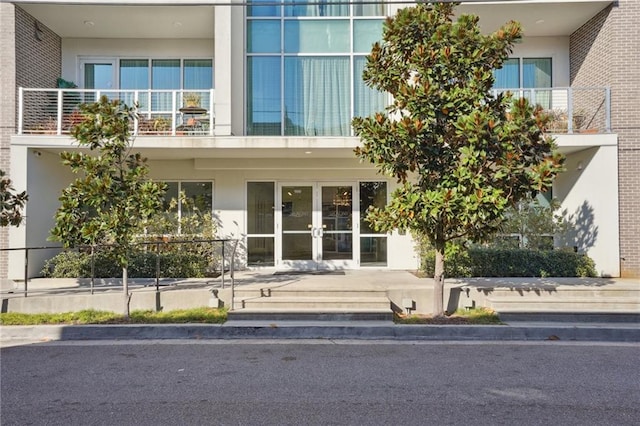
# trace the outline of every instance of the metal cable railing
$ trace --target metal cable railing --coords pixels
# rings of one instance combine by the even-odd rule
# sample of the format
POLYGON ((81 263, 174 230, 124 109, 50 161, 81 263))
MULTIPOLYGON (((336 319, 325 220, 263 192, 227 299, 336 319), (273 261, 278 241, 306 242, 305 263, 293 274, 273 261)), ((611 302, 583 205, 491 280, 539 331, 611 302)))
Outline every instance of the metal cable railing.
MULTIPOLYGON (((215 246, 219 244, 221 257, 219 270, 221 281, 221 287, 225 289, 225 275, 228 271, 231 281, 232 295, 235 288, 235 258, 238 241, 237 239, 199 239, 197 240, 153 241, 148 241, 136 243, 137 246, 152 247, 155 254, 155 277, 147 277, 150 278, 155 278, 155 284, 156 292, 160 292, 161 268, 161 257, 162 249, 171 245, 190 244, 212 244, 211 254, 214 258, 215 246)), ((24 297, 28 297, 29 291, 29 257, 31 251, 38 250, 79 250, 88 252, 91 257, 91 282, 89 290, 91 294, 94 294, 95 288, 95 259, 97 250, 112 247, 111 245, 96 245, 92 246, 84 246, 68 249, 58 246, 40 246, 0 249, 0 251, 24 251, 24 266, 23 293, 24 297)))
POLYGON ((24 88, 20 87, 18 99, 18 135, 68 135, 72 127, 82 121, 78 106, 83 103, 95 102, 103 95, 112 100, 118 99, 130 106, 138 104, 138 116, 133 125, 132 132, 138 136, 169 135, 173 136, 214 135, 214 89, 206 90, 110 90, 68 89, 24 88))

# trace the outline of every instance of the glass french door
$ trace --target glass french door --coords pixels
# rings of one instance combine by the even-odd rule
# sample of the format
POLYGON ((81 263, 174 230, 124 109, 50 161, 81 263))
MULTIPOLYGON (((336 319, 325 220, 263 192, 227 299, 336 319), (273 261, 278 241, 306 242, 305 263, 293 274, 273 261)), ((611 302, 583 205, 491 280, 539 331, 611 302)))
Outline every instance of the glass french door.
MULTIPOLYGON (((91 59, 87 58, 80 61, 80 65, 81 87, 85 89, 95 89, 103 91, 105 95, 110 96, 109 91, 117 88, 116 65, 115 59, 91 59)), ((84 102, 95 102, 97 99, 93 93, 86 93, 84 96, 84 102)))
POLYGON ((301 183, 290 184, 284 183, 279 186, 279 204, 281 208, 278 213, 279 221, 279 249, 277 266, 286 268, 303 269, 339 269, 355 267, 354 254, 354 215, 357 211, 354 201, 354 185, 349 183, 301 183))

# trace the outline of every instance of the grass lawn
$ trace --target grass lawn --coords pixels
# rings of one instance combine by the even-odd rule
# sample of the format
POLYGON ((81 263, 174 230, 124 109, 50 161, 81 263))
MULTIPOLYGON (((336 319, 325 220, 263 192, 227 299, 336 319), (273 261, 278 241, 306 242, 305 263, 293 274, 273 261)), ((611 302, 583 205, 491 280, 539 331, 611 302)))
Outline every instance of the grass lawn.
POLYGON ((86 324, 155 324, 178 323, 224 323, 227 318, 227 309, 222 309, 203 307, 190 309, 163 312, 147 311, 131 311, 129 319, 125 319, 123 315, 105 311, 91 310, 85 310, 76 312, 58 313, 53 314, 49 313, 29 314, 11 312, 7 313, 0 313, 0 325, 30 325, 63 324, 77 325, 86 324))
POLYGON ((503 324, 500 319, 497 313, 489 309, 483 308, 476 308, 472 309, 459 309, 451 315, 440 317, 434 317, 429 315, 413 314, 409 315, 397 314, 394 315, 394 322, 398 324, 423 324, 446 325, 498 325, 503 324))

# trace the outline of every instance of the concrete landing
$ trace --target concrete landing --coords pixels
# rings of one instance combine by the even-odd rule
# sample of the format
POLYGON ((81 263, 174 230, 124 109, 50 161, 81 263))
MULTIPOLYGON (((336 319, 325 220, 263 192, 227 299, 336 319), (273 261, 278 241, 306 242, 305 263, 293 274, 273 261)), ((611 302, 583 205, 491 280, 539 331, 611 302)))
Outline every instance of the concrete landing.
MULTIPOLYGON (((276 275, 273 270, 241 271, 235 273, 232 298, 232 278, 226 273, 223 287, 222 277, 195 279, 162 279, 157 290, 153 279, 130 279, 131 309, 169 310, 222 304, 235 312, 288 310, 330 313, 365 310, 371 311, 388 310, 404 311, 406 301, 414 304, 412 312, 429 314, 432 308, 432 279, 418 277, 407 271, 361 269, 343 271, 345 274, 310 274, 276 275), (376 301, 375 309, 370 306, 357 306, 358 301, 369 299, 376 301), (334 305, 347 302, 347 306, 334 305)), ((444 308, 452 313, 456 308, 473 306, 492 308, 501 313, 578 313, 634 315, 640 314, 640 279, 582 278, 475 278, 471 279, 446 279, 444 308)), ((24 283, 2 283, 2 312, 11 311, 32 313, 74 311, 91 308, 121 312, 123 304, 121 284, 119 279, 96 280, 93 295, 89 279, 32 279, 27 283, 28 297, 23 294, 24 283)))

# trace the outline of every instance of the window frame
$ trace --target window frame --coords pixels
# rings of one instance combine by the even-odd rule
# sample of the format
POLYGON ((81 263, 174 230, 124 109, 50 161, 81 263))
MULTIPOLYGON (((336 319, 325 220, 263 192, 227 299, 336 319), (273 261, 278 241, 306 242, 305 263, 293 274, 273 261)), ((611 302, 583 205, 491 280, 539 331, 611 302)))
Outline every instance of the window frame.
MULTIPOLYGON (((349 107, 348 133, 343 135, 335 135, 331 137, 346 137, 353 136, 353 130, 350 124, 355 115, 356 107, 356 89, 354 72, 355 68, 355 57, 364 57, 371 51, 361 52, 356 50, 354 38, 355 22, 364 21, 383 21, 388 16, 389 6, 384 6, 384 15, 355 15, 356 8, 361 5, 357 3, 349 4, 349 14, 337 16, 290 16, 286 14, 286 6, 294 7, 295 3, 276 6, 276 14, 270 15, 250 14, 251 3, 244 8, 244 35, 246 39, 243 47, 244 51, 244 82, 247 89, 244 93, 243 130, 245 135, 258 136, 267 136, 268 134, 256 133, 254 129, 259 122, 254 121, 250 122, 253 112, 249 110, 249 105, 254 105, 249 88, 253 84, 248 80, 254 76, 250 74, 250 58, 269 57, 279 59, 280 64, 279 117, 279 133, 275 136, 296 136, 287 134, 286 108, 285 59, 291 57, 316 57, 320 58, 337 57, 344 57, 348 59, 348 109, 349 107), (285 40, 286 22, 293 21, 348 21, 349 40, 347 52, 285 52, 285 40), (274 21, 279 22, 280 39, 279 43, 280 47, 277 52, 249 52, 249 29, 251 21, 274 21)), ((390 95, 386 94, 385 106, 390 103, 390 95)), ((255 6, 260 6, 260 2, 256 2, 255 6)))
MULTIPOLYGON (((98 62, 110 62, 114 68, 114 87, 109 90, 121 90, 121 61, 134 60, 146 61, 148 70, 147 77, 147 88, 135 89, 122 89, 125 90, 157 90, 152 88, 153 74, 153 61, 178 60, 180 64, 180 88, 169 90, 190 90, 185 88, 184 73, 185 75, 185 61, 196 60, 204 60, 211 61, 211 87, 198 90, 207 90, 215 88, 214 57, 167 57, 145 56, 78 56, 78 79, 82 84, 82 89, 85 86, 83 65, 98 62)), ((166 89, 156 89, 159 90, 168 90, 166 89)))
MULTIPOLYGON (((168 179, 166 180, 162 180, 160 181, 167 184, 170 183, 178 183, 177 192, 177 203, 178 227, 176 230, 175 235, 187 235, 182 233, 180 226, 180 222, 182 218, 182 203, 180 199, 180 193, 182 189, 182 183, 211 183, 211 209, 204 214, 209 213, 214 217, 215 191, 215 180, 184 179, 180 179, 176 180, 172 179, 168 179)), ((165 210, 161 213, 171 213, 171 210, 165 210)))

